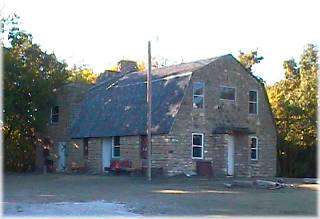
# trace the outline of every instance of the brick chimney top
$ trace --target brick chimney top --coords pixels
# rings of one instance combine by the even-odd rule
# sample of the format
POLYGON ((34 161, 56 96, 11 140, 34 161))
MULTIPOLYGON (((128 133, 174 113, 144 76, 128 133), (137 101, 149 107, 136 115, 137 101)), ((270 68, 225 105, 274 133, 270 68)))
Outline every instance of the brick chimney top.
POLYGON ((122 60, 118 62, 119 70, 122 73, 126 73, 124 74, 128 73, 138 71, 138 67, 137 62, 129 60, 122 60))

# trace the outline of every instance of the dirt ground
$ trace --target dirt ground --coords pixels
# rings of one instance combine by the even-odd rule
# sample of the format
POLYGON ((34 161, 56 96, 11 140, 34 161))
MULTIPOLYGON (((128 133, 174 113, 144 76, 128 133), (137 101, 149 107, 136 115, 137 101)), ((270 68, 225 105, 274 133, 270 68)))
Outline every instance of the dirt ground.
POLYGON ((71 202, 90 202, 104 200, 105 202, 123 204, 130 212, 145 215, 187 216, 208 215, 237 215, 241 216, 258 215, 265 216, 288 215, 308 215, 312 216, 317 214, 317 187, 304 187, 293 189, 288 188, 272 190, 265 189, 243 188, 226 188, 223 183, 232 179, 216 179, 177 177, 171 178, 158 178, 149 183, 142 177, 118 176, 69 175, 51 174, 44 175, 40 174, 8 174, 4 176, 4 192, 3 199, 5 212, 12 204, 29 204, 71 202))

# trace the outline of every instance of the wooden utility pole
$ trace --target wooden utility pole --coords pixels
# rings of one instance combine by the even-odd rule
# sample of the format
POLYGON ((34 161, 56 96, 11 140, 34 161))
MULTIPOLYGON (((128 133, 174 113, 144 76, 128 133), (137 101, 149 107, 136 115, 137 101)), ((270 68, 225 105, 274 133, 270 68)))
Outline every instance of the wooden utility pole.
POLYGON ((147 81, 147 134, 148 148, 147 146, 148 154, 148 170, 147 172, 148 180, 151 181, 151 175, 152 157, 152 145, 151 138, 152 140, 151 133, 151 116, 152 96, 152 85, 151 80, 152 82, 151 73, 151 43, 152 42, 148 41, 148 62, 147 81))

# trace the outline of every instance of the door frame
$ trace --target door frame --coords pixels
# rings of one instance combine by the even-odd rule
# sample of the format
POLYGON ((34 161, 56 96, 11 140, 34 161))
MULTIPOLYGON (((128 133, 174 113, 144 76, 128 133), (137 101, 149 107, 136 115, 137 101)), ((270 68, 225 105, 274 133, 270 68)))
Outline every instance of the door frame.
POLYGON ((66 168, 67 154, 66 152, 67 146, 66 142, 58 142, 58 163, 57 168, 58 172, 65 172, 66 168))
POLYGON ((102 143, 102 158, 101 162, 102 168, 102 172, 107 172, 107 170, 105 170, 105 167, 110 167, 112 158, 112 147, 113 141, 112 137, 108 137, 110 138, 103 138, 102 143), (106 161, 107 157, 110 160, 106 161), (105 153, 108 151, 109 151, 109 153, 105 153), (110 164, 107 164, 108 163, 110 164))
POLYGON ((234 175, 234 171, 235 151, 234 136, 232 135, 227 135, 227 174, 228 176, 232 176, 234 175))

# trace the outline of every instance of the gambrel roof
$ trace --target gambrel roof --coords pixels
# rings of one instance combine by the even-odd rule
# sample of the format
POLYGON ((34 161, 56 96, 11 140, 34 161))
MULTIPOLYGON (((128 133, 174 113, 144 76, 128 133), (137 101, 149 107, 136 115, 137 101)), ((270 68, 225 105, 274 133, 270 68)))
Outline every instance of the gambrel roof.
MULTIPOLYGON (((78 138, 121 136, 142 135, 146 134, 147 113, 146 92, 146 72, 134 72, 126 74, 120 74, 96 85, 89 90, 81 105, 79 116, 73 121, 71 129, 71 138, 78 138)), ((152 134, 165 134, 170 132, 175 118, 178 112, 186 90, 189 84, 192 73, 197 70, 209 64, 222 59, 232 59, 242 66, 233 56, 228 54, 223 56, 161 68, 152 70, 152 134)), ((265 89, 263 83, 248 71, 245 71, 250 75, 263 87, 265 93, 265 89)), ((216 131, 221 132, 221 128, 218 130, 212 130, 216 131)))
MULTIPOLYGON (((83 102, 80 111, 79 117, 73 122, 71 130, 71 138, 101 137, 116 136, 141 135, 146 134, 146 117, 147 113, 146 94, 146 72, 134 72, 125 75, 116 80, 103 82, 91 88, 83 102)), ((179 109, 186 89, 189 83, 192 72, 216 60, 216 58, 201 60, 152 70, 152 133, 157 134, 169 133, 171 129, 174 119, 179 109)))

